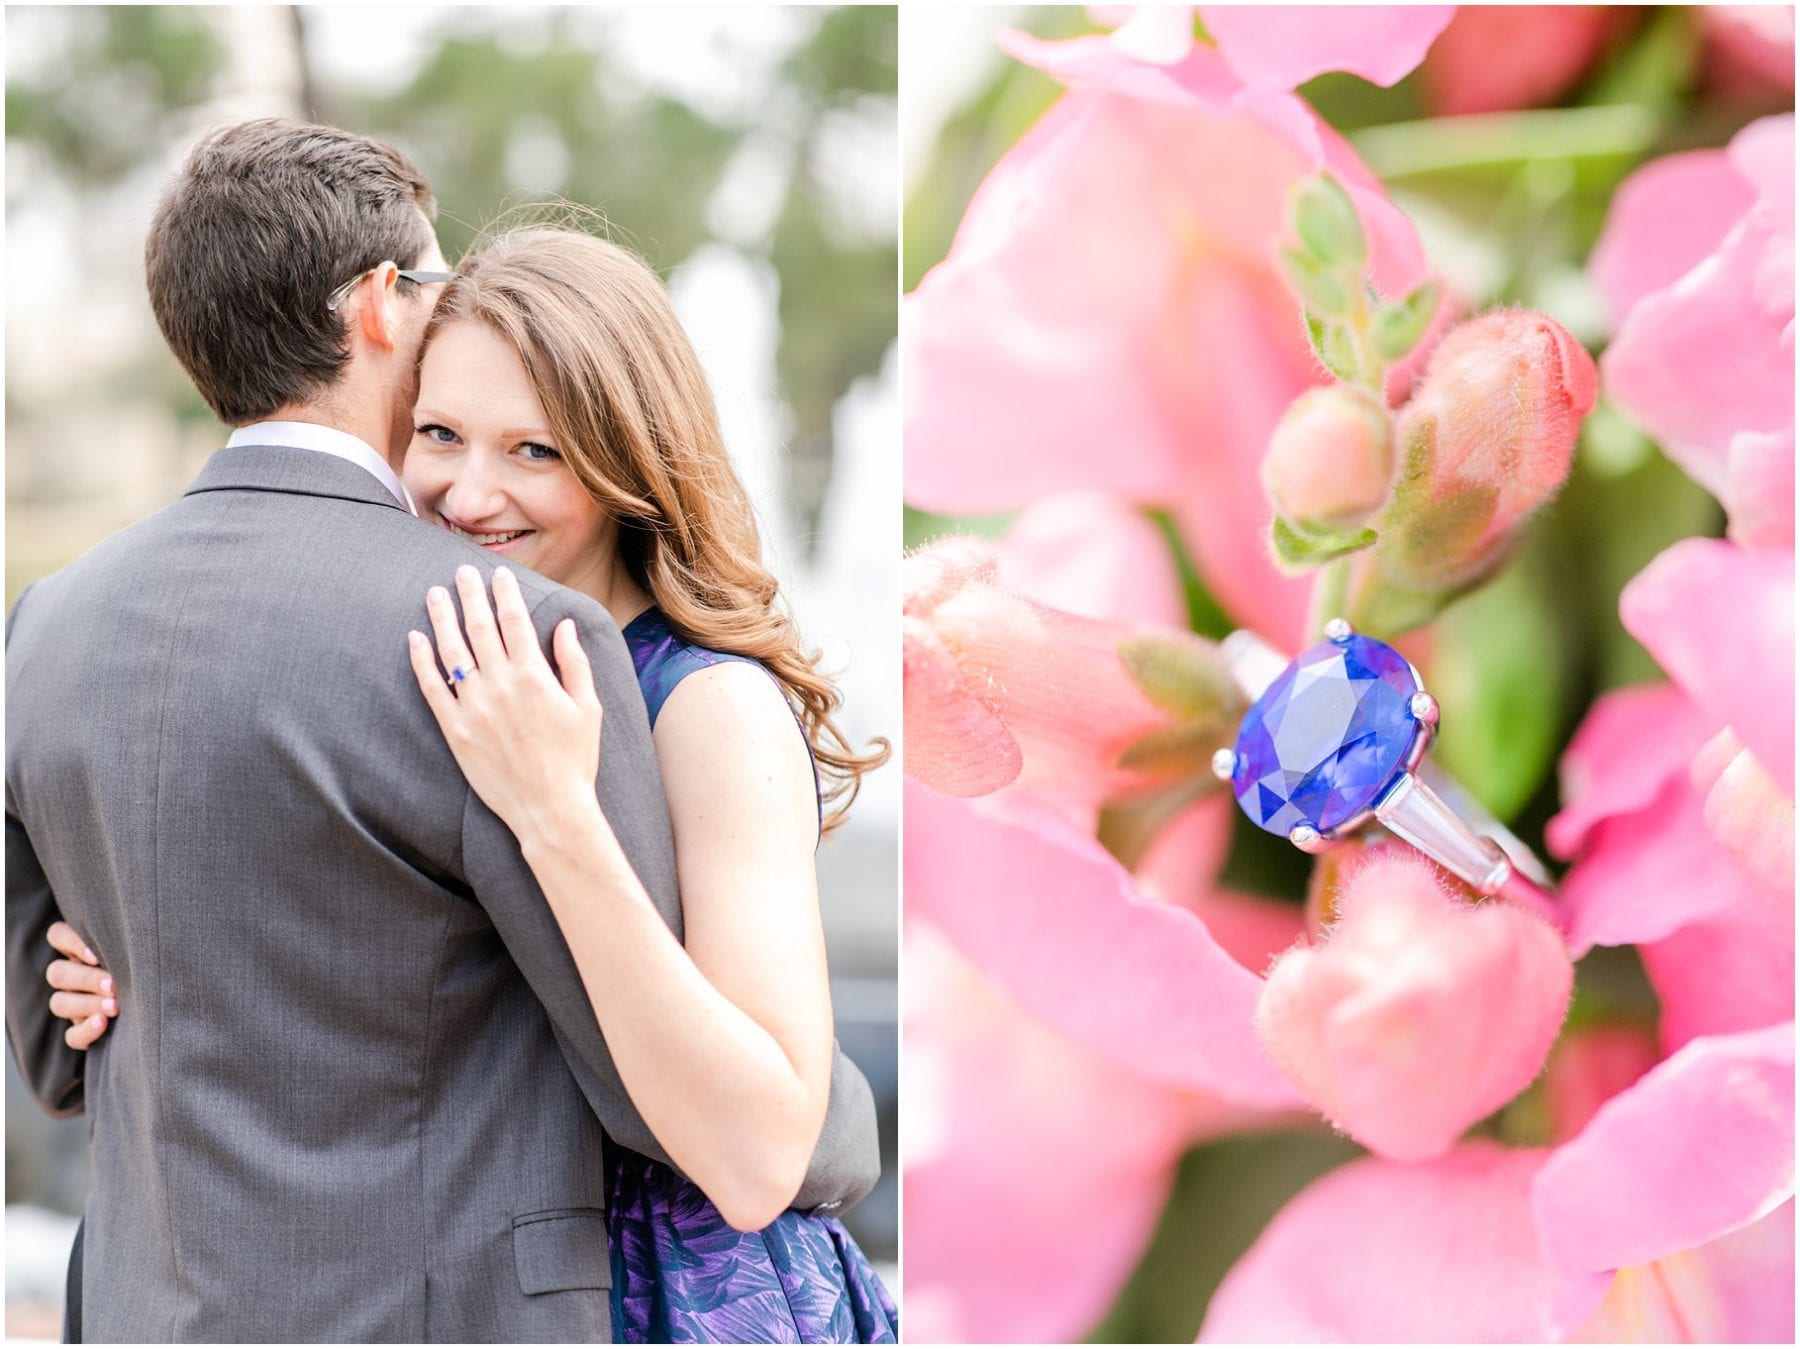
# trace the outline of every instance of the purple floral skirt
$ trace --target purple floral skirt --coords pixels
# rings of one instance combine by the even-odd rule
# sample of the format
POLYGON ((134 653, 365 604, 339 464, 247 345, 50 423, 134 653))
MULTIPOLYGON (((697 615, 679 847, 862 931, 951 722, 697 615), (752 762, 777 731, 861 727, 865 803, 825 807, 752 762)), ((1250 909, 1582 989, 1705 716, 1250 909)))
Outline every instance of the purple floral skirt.
POLYGON ((607 1220, 611 1242, 613 1335, 617 1343, 897 1343, 898 1311, 864 1255, 838 1220, 790 1209, 760 1232, 740 1232, 729 1225, 703 1192, 666 1166, 614 1145, 607 1149, 607 1220))

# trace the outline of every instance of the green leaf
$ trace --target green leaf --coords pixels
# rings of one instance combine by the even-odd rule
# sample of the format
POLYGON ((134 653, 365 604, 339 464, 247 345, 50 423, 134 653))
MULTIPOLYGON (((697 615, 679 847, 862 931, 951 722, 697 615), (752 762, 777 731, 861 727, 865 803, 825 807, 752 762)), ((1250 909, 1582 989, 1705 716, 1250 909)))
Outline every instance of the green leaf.
POLYGON ((1341 382, 1355 384, 1359 381, 1360 365, 1350 333, 1343 325, 1319 320, 1309 312, 1305 317, 1309 339, 1315 354, 1326 371, 1341 382))
POLYGON ((1157 707, 1184 721, 1204 719, 1210 722, 1241 708, 1241 696, 1215 650, 1196 639, 1174 634, 1146 634, 1121 640, 1118 649, 1120 659, 1146 697, 1157 707))
POLYGON ((1100 811, 1097 827, 1097 840, 1128 870, 1136 870, 1153 842, 1168 824, 1190 805, 1224 786, 1209 771, 1174 785, 1105 804, 1100 811))
MULTIPOLYGON (((1139 1262, 1108 1313, 1084 1339, 1094 1343, 1190 1343, 1196 1339, 1208 1303, 1223 1279, 1286 1204, 1320 1176, 1363 1154, 1350 1140, 1314 1127, 1268 1130, 1223 1138, 1190 1151, 1179 1164, 1166 1208, 1139 1262)), ((1304 857, 1283 842, 1289 853, 1304 857)))
POLYGON ((1186 604, 1189 627, 1199 635, 1220 641, 1238 626, 1223 609, 1207 587, 1171 514, 1166 510, 1152 509, 1146 512, 1162 533, 1169 548, 1181 583, 1186 604))
POLYGON ((1469 590, 1474 582, 1447 585, 1434 589, 1412 589, 1396 583, 1377 565, 1364 577, 1350 606, 1349 618, 1356 630, 1369 636, 1388 641, 1432 622, 1450 605, 1469 590))
POLYGON ((1334 268, 1350 269, 1359 275, 1367 264, 1367 243, 1360 219, 1350 198, 1340 184, 1330 174, 1320 174, 1296 184, 1290 199, 1290 213, 1294 232, 1304 247, 1320 262, 1334 268))
POLYGON ((1368 335, 1371 346, 1377 355, 1389 362, 1397 362, 1409 354, 1424 336, 1437 309, 1441 295, 1441 288, 1436 282, 1427 281, 1414 289, 1399 301, 1379 309, 1372 319, 1368 335))
POLYGON ((1315 529, 1291 521, 1279 515, 1274 520, 1271 533, 1271 547, 1278 564, 1283 570, 1294 572, 1309 570, 1340 557, 1363 550, 1376 543, 1379 537, 1375 529, 1368 527, 1342 531, 1315 529))
POLYGON ((1289 282, 1310 314, 1341 316, 1347 313, 1349 306, 1349 293, 1342 281, 1331 270, 1300 250, 1284 245, 1280 250, 1280 257, 1289 282))
POLYGON ((1117 762, 1119 768, 1152 776, 1180 776, 1191 779, 1217 781, 1210 773, 1211 758, 1230 738, 1228 726, 1223 718, 1210 718, 1203 722, 1199 721, 1159 728, 1146 734, 1129 746, 1119 756, 1117 762))
POLYGON ((1440 732, 1434 747, 1435 758, 1501 820, 1511 822, 1552 773, 1565 726, 1575 714, 1582 654, 1579 613, 1567 603, 1567 559, 1556 556, 1554 531, 1536 528, 1516 561, 1490 583, 1452 605, 1439 621, 1427 685, 1440 705, 1440 732))

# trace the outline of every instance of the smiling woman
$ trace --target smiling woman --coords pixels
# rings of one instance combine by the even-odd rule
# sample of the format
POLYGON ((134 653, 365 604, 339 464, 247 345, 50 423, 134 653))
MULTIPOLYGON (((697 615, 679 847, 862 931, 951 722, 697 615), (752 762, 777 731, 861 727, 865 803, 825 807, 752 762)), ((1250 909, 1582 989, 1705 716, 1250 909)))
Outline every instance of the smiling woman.
MULTIPOLYGON (((461 320, 436 329, 421 362, 420 397, 414 412, 414 435, 404 463, 403 478, 423 516, 516 563, 589 591, 610 573, 618 530, 592 495, 570 471, 516 348, 485 323, 461 320), (484 391, 480 399, 467 396, 475 387, 484 391)), ((634 600, 638 609, 648 600, 634 585, 626 595, 603 597, 615 617, 634 600)))
POLYGON ((724 445, 706 376, 657 276, 629 251, 562 227, 534 227, 503 233, 465 257, 434 311, 421 344, 420 393, 403 478, 424 516, 515 562, 600 600, 622 627, 654 604, 684 642, 762 662, 793 706, 818 767, 824 804, 843 803, 824 820, 827 832, 842 820, 864 772, 884 760, 886 750, 857 755, 833 720, 840 696, 806 650, 764 564, 754 511, 724 445))

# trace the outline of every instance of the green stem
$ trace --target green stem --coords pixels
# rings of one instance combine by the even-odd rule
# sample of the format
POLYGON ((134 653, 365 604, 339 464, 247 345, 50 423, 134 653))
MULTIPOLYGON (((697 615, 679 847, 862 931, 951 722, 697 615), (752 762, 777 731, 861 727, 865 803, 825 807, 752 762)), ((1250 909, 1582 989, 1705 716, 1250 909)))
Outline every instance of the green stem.
POLYGON ((1665 129, 1663 115, 1637 104, 1440 118, 1374 127, 1352 134, 1350 139, 1371 171, 1384 181, 1464 169, 1520 164, 1534 161, 1643 156, 1651 150, 1665 129))
POLYGON ((1329 563, 1317 573, 1309 615, 1309 631, 1316 635, 1322 635, 1325 623, 1335 617, 1348 617, 1346 612, 1352 570, 1354 559, 1346 556, 1329 563))

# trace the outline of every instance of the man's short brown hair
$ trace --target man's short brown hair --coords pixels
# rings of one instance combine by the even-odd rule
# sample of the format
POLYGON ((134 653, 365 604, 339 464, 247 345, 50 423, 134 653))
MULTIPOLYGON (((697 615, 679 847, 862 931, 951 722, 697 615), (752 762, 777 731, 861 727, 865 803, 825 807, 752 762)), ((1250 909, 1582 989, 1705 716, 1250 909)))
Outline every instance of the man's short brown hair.
POLYGON ((435 202, 423 174, 396 149, 383 142, 326 126, 268 117, 222 127, 197 143, 158 206, 146 244, 147 287, 154 312, 165 339, 208 404, 226 424, 248 424, 294 402, 309 401, 336 382, 349 356, 341 314, 326 307, 334 288, 388 259, 405 269, 416 266, 430 241, 435 202))

